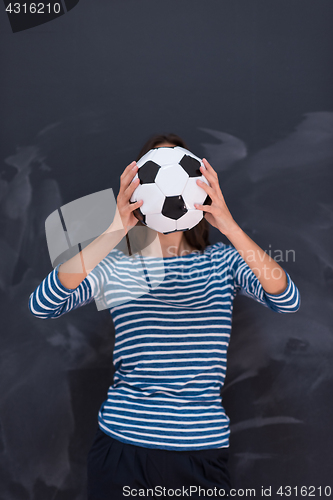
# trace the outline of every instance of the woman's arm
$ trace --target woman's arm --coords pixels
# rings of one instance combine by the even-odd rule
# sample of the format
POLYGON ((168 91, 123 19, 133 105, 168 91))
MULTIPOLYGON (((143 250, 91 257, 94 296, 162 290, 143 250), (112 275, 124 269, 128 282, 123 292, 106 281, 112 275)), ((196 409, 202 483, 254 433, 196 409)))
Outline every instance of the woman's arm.
POLYGON ((233 218, 226 204, 220 188, 217 174, 207 160, 203 158, 204 167, 200 167, 201 172, 209 182, 210 186, 197 179, 198 185, 203 188, 210 197, 212 201, 212 205, 203 205, 195 204, 196 208, 204 211, 206 220, 228 238, 232 244, 257 277, 265 291, 270 294, 280 294, 287 288, 287 277, 284 269, 252 240, 239 226, 233 218))
POLYGON ((132 227, 134 227, 138 221, 132 212, 142 205, 142 200, 135 203, 130 203, 130 199, 138 184, 138 179, 132 182, 138 168, 136 162, 132 162, 125 169, 120 178, 120 187, 118 196, 115 216, 111 226, 78 254, 59 267, 58 277, 62 285, 68 289, 75 289, 86 277, 109 253, 122 239, 132 227))
POLYGON ((58 271, 58 277, 61 284, 68 289, 76 289, 86 277, 111 251, 122 239, 126 233, 124 229, 120 225, 116 226, 116 222, 114 221, 107 230, 98 237, 80 252, 69 260, 59 266, 58 271))
POLYGON ((101 289, 108 273, 112 272, 113 268, 112 259, 107 256, 138 221, 132 212, 141 205, 143 200, 130 204, 129 200, 138 183, 131 182, 136 173, 137 164, 133 161, 124 171, 120 179, 120 188, 117 200, 116 214, 110 227, 79 253, 68 261, 56 267, 43 281, 30 296, 29 303, 30 310, 35 316, 43 319, 56 318, 91 301, 100 294, 101 289), (104 266, 97 266, 103 261, 104 266))
POLYGON ((112 223, 108 230, 96 239, 80 253, 65 263, 59 265, 47 276, 30 296, 29 303, 30 311, 37 317, 43 319, 56 318, 72 310, 91 302, 94 298, 99 297, 102 292, 105 280, 108 274, 113 272, 114 264, 113 260, 109 254, 112 250, 122 238, 124 230, 115 230, 112 223), (90 263, 91 269, 85 270, 86 263, 82 261, 84 252, 86 252, 84 257, 87 263, 90 263))
POLYGON ((287 288, 287 277, 283 268, 251 239, 236 223, 235 228, 224 233, 235 248, 257 277, 265 291, 270 294, 280 294, 287 288))
POLYGON ((218 245, 222 251, 221 256, 223 262, 227 262, 228 266, 227 271, 231 273, 231 277, 233 281, 233 289, 234 297, 237 293, 250 297, 265 306, 279 313, 292 313, 297 311, 300 307, 300 294, 298 289, 287 272, 283 270, 287 279, 287 284, 285 289, 279 294, 273 294, 265 291, 260 281, 253 271, 233 245, 226 245, 220 242, 218 245))

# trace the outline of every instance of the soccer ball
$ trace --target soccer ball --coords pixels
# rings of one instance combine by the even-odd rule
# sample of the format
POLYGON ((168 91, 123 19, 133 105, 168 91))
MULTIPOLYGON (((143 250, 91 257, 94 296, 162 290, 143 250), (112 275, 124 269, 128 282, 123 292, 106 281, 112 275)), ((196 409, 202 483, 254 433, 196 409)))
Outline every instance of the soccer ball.
POLYGON ((198 224, 203 217, 203 212, 194 207, 194 203, 205 204, 209 198, 204 190, 196 182, 197 178, 210 185, 199 169, 203 162, 196 156, 189 151, 179 146, 155 148, 146 153, 137 163, 138 171, 133 180, 140 178, 140 183, 133 193, 129 202, 133 203, 142 199, 144 204, 133 212, 137 219, 150 228, 164 234, 180 231, 186 231, 198 224))

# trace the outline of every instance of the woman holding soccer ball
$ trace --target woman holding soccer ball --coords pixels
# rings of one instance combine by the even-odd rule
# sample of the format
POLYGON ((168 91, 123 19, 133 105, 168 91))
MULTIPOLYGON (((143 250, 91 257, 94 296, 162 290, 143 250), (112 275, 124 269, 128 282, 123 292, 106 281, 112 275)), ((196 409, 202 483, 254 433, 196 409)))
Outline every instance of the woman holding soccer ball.
MULTIPOLYGON (((229 419, 224 410, 220 393, 226 374, 227 351, 231 332, 233 300, 237 293, 244 293, 277 313, 296 312, 300 306, 299 291, 287 272, 281 267, 242 230, 233 218, 225 202, 216 171, 204 158, 200 171, 207 182, 195 181, 207 194, 206 203, 194 205, 197 210, 203 211, 205 217, 192 229, 165 234, 158 232, 157 246, 152 245, 143 258, 144 272, 139 272, 140 261, 125 254, 116 248, 124 237, 131 243, 130 231, 136 226, 143 226, 133 213, 142 206, 142 199, 131 204, 130 200, 140 181, 134 178, 139 170, 136 161, 127 166, 121 176, 116 212, 111 226, 75 257, 55 268, 30 297, 30 310, 39 318, 55 318, 103 295, 112 315, 116 331, 113 361, 115 370, 113 383, 98 413, 98 429, 88 457, 88 500, 114 500, 137 496, 163 497, 170 496, 201 498, 221 497, 230 495, 230 480, 227 467, 229 438, 229 419), (209 225, 213 226, 230 240, 229 246, 219 242, 211 245, 209 241, 209 225)), ((179 146, 188 149, 183 140, 174 134, 155 136, 145 144, 137 160, 154 148, 179 146)))

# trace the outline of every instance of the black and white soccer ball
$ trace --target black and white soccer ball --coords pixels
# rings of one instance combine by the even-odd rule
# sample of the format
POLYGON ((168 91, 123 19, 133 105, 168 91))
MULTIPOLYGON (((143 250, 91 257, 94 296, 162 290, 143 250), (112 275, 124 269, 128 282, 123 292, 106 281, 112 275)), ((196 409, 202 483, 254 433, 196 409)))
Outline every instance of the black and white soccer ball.
POLYGON ((140 178, 140 183, 133 193, 130 202, 135 202, 142 199, 144 204, 133 212, 137 219, 150 228, 164 234, 180 231, 186 231, 197 225, 203 217, 203 212, 194 207, 194 203, 205 204, 209 198, 204 190, 195 182, 199 178, 209 186, 208 180, 200 173, 200 165, 204 166, 202 160, 189 151, 179 146, 173 147, 161 147, 152 149, 143 156, 137 163, 138 171, 133 180, 140 178))

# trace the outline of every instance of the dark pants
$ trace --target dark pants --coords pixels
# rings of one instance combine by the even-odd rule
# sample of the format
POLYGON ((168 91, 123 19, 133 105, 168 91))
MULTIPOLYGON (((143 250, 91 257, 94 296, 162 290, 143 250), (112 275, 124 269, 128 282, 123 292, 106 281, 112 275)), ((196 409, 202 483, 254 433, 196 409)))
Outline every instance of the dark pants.
POLYGON ((230 478, 227 468, 228 448, 186 451, 178 451, 146 448, 124 443, 114 439, 98 429, 91 449, 88 455, 88 500, 114 500, 139 497, 164 499, 173 496, 177 498, 223 498, 223 490, 225 490, 225 498, 230 489, 230 478))

